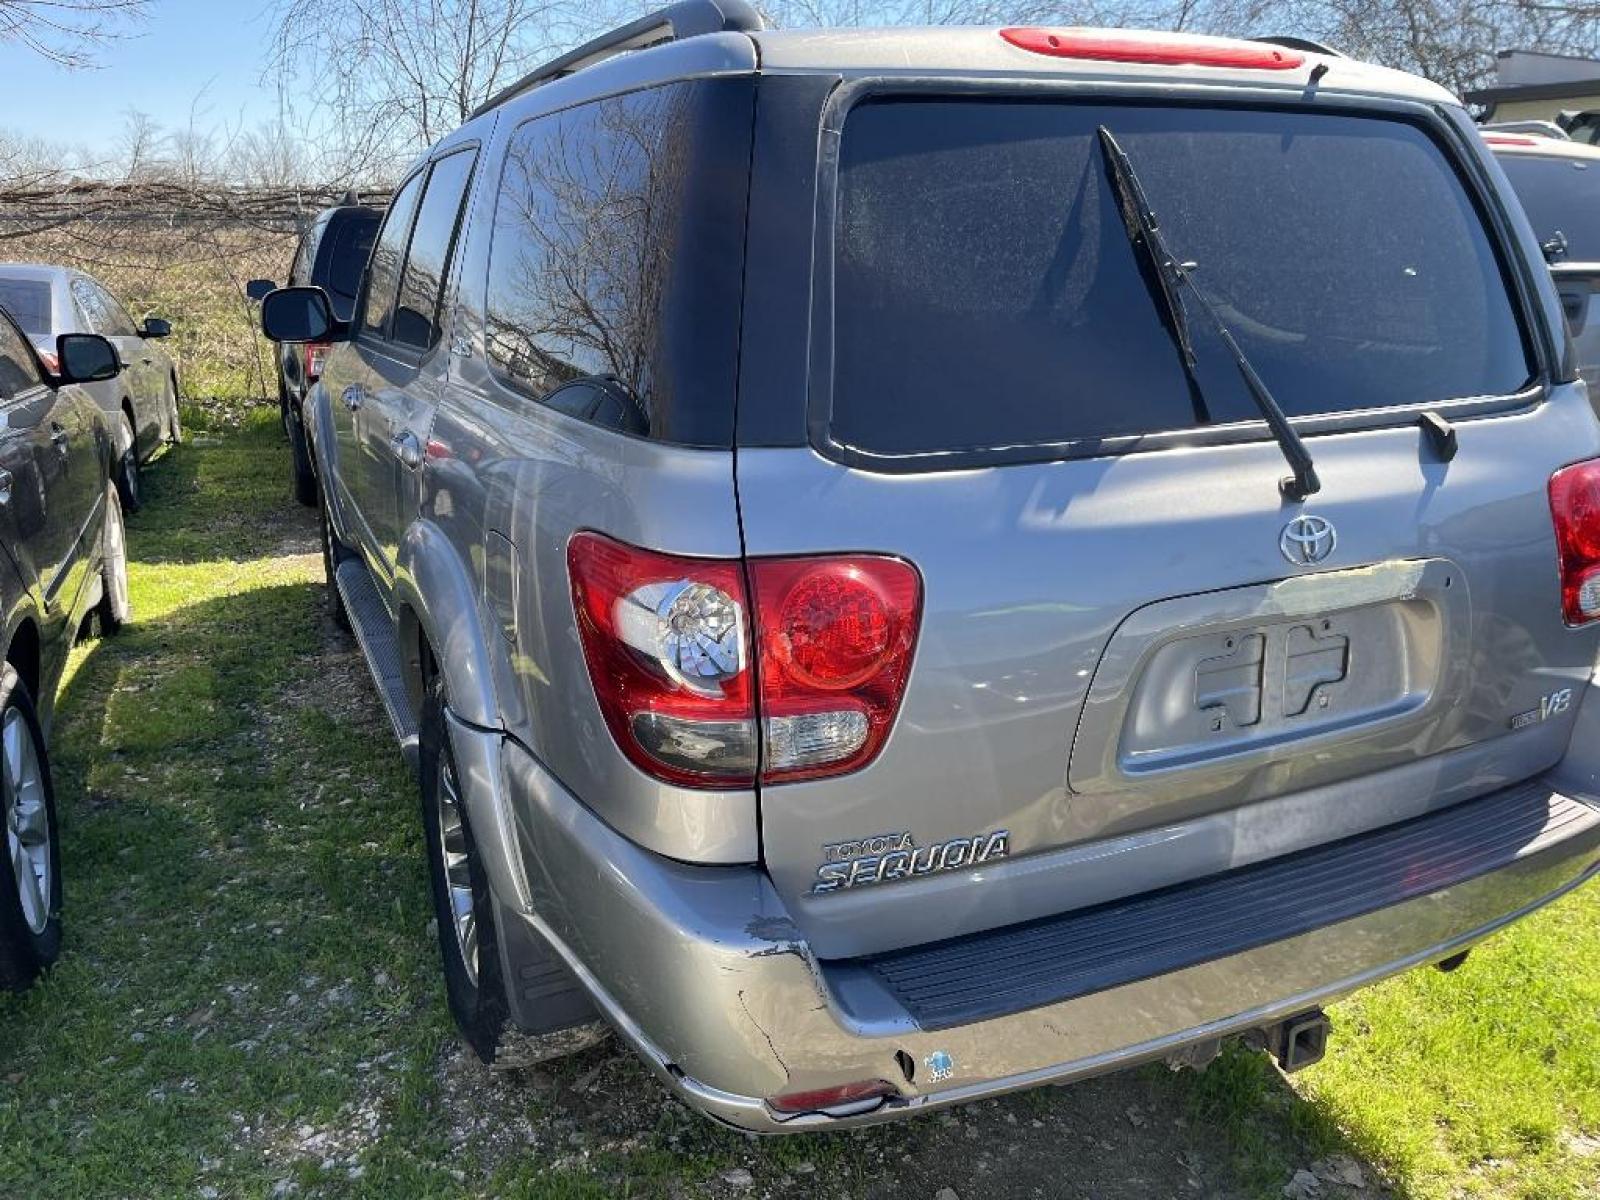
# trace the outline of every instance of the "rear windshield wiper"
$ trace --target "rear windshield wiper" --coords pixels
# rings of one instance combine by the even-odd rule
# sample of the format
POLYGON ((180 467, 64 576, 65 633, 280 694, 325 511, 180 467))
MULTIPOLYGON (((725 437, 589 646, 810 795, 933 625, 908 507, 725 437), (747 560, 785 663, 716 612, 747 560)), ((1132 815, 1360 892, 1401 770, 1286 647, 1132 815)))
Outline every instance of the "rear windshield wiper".
POLYGON ((1280 491, 1291 500, 1302 500, 1322 489, 1310 453, 1228 329, 1207 294, 1193 278, 1190 267, 1167 249, 1157 219, 1129 157, 1106 126, 1100 125, 1098 135, 1130 241, 1145 253, 1157 280, 1174 340, 1193 381, 1196 358, 1180 287, 1187 285, 1230 355, 1294 475, 1280 481, 1280 491))

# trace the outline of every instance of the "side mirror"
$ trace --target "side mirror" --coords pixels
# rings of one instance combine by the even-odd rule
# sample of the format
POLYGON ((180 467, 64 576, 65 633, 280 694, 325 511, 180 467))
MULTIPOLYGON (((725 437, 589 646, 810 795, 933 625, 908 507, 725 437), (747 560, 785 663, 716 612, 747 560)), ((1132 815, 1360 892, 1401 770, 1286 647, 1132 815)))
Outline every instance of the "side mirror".
POLYGON ((169 322, 163 319, 151 317, 146 319, 137 332, 140 337, 146 339, 159 339, 169 337, 172 330, 169 322))
POLYGON ((253 302, 261 302, 266 296, 277 288, 276 282, 268 279, 251 279, 245 286, 246 297, 253 302))
POLYGON ((264 297, 261 307, 261 327, 266 336, 274 342, 286 343, 328 342, 342 340, 347 336, 347 326, 336 318, 327 293, 319 287, 303 286, 275 290, 264 297))
POLYGON ((56 356, 59 364, 56 374, 56 382, 64 384, 85 384, 114 379, 121 373, 122 366, 117 350, 106 338, 93 334, 71 333, 58 336, 56 344, 56 356))

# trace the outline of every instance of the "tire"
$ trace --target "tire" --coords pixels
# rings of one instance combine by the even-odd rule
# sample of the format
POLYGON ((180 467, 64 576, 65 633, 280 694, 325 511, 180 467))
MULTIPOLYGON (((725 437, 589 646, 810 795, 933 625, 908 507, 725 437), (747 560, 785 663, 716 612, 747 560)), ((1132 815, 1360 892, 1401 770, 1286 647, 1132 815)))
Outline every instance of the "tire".
POLYGON ((126 531, 118 488, 107 487, 107 512, 103 535, 104 541, 102 561, 102 597, 96 609, 96 620, 102 637, 115 636, 131 616, 131 602, 129 598, 126 531))
POLYGON ((294 497, 301 504, 309 507, 317 505, 319 489, 302 421, 296 418, 292 412, 286 417, 291 454, 292 485, 294 497))
POLYGON ((508 1014, 501 974, 492 898, 459 785, 444 715, 446 705, 442 680, 436 676, 425 696, 419 737, 422 814, 432 896, 449 1008, 464 1038, 484 1064, 493 1063, 507 1027, 508 1014))
POLYGON ((348 554, 333 532, 326 496, 318 506, 321 545, 325 572, 325 580, 330 614, 338 627, 346 632, 351 632, 351 623, 336 581, 336 569, 348 554))
POLYGON ((167 400, 168 426, 168 442, 172 445, 180 445, 183 440, 183 433, 178 384, 175 375, 169 378, 167 400))
POLYGON ((58 831, 47 749, 38 717, 26 685, 8 662, 0 667, 0 808, 4 814, 4 853, 0 853, 0 988, 20 992, 57 959, 61 948, 61 878, 58 831), (31 883, 21 884, 24 871, 31 883))
POLYGON ((117 463, 115 475, 117 489, 124 513, 137 512, 141 505, 141 474, 134 425, 124 412, 121 418, 128 440, 128 448, 117 463))

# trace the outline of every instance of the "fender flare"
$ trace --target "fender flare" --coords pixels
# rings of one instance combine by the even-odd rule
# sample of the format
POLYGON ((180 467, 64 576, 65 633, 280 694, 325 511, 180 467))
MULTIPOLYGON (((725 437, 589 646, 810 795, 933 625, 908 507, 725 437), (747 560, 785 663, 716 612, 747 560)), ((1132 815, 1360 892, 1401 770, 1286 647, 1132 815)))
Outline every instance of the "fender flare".
POLYGON ((451 712, 461 721, 485 729, 503 730, 504 724, 496 687, 496 665, 491 656, 498 648, 487 638, 479 602, 479 591, 462 559, 443 530, 431 520, 420 517, 406 531, 398 545, 394 586, 399 637, 409 693, 420 709, 422 687, 420 640, 425 638, 445 679, 451 712))
POLYGON ((500 902, 527 913, 531 900, 500 757, 506 737, 495 681, 495 654, 506 654, 500 639, 487 638, 473 578, 443 530, 431 520, 419 519, 405 532, 398 549, 394 587, 398 637, 408 693, 420 711, 423 685, 421 646, 425 639, 444 680, 449 703, 445 718, 468 811, 493 891, 500 902))

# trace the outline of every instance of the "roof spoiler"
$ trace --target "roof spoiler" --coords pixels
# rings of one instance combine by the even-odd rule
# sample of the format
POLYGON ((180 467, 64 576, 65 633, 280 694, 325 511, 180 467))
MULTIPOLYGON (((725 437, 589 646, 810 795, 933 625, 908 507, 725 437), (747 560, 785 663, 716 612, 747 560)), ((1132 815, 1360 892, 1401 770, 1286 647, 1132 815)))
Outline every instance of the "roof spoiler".
POLYGON ((663 43, 718 32, 758 32, 766 27, 758 11, 745 0, 681 0, 676 3, 614 29, 542 65, 493 96, 472 112, 471 117, 476 118, 528 90, 619 55, 663 43))
POLYGON ((1303 52, 1343 58, 1349 57, 1335 48, 1311 39, 1290 35, 1264 35, 1255 37, 1248 40, 1279 46, 1303 52))

